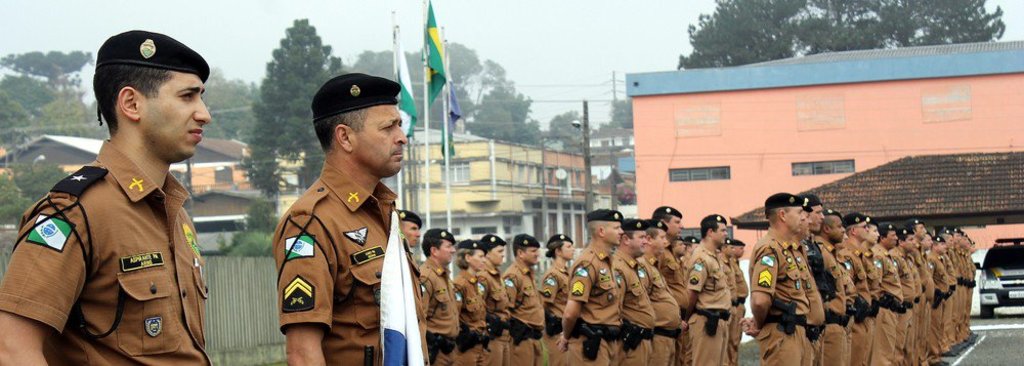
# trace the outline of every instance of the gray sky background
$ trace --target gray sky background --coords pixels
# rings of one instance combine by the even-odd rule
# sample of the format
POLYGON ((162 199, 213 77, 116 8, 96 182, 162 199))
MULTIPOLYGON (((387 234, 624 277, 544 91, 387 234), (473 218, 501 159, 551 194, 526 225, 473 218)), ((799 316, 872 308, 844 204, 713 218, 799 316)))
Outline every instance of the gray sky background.
MULTIPOLYGON (((676 69, 679 54, 691 52, 686 29, 703 13, 713 13, 715 0, 653 1, 434 0, 435 14, 449 41, 464 44, 476 50, 481 59, 492 59, 503 65, 519 90, 534 100, 532 116, 545 126, 552 116, 571 110, 581 110, 580 103, 567 101, 590 99, 593 122, 606 122, 612 93, 612 71, 621 82, 625 73, 676 69)), ((5 21, 0 23, 0 55, 33 51, 94 51, 111 35, 131 29, 142 29, 168 34, 200 52, 213 67, 221 69, 228 78, 259 82, 264 76, 266 64, 294 19, 308 18, 323 39, 348 65, 363 51, 392 49, 392 10, 396 10, 405 51, 415 51, 422 46, 423 1, 415 0, 272 1, 268 0, 194 1, 91 1, 53 0, 4 2, 5 21)), ((1024 40, 1024 0, 988 0, 990 11, 1001 5, 1007 27, 1003 40, 1024 40)), ((91 69, 81 75, 91 85, 91 69)), ((623 83, 618 84, 618 98, 624 98, 623 83)), ((409 60, 411 67, 417 67, 417 60, 409 60)))

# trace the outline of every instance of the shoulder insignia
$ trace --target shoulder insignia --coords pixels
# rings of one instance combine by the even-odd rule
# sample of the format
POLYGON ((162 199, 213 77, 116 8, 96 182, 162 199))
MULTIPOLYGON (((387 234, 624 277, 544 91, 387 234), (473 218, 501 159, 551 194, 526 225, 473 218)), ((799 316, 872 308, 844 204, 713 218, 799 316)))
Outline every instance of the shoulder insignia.
POLYGON ((527 268, 520 268, 521 273, 523 274, 527 274, 529 273, 529 269, 527 268))
POLYGON ((486 290, 486 288, 484 284, 479 282, 475 285, 477 285, 477 288, 480 295, 484 294, 486 290))
POLYGON ((550 298, 552 295, 551 289, 545 288, 542 293, 544 297, 550 298))
POLYGON ((696 275, 694 275, 690 277, 689 282, 692 285, 697 285, 699 282, 699 277, 696 275))
POLYGON ((693 270, 697 272, 699 272, 703 271, 704 268, 704 264, 701 262, 696 262, 693 267, 693 270))
POLYGON ((635 267, 637 262, 634 260, 629 260, 626 262, 631 268, 634 267, 635 267))
POLYGON ((288 285, 283 292, 282 308, 283 312, 294 312, 307 311, 313 309, 315 302, 315 287, 300 276, 296 276, 288 285))
POLYGON ((621 286, 623 283, 623 276, 621 272, 617 270, 616 270, 614 275, 617 285, 621 286))
POLYGON ((383 248, 379 246, 375 246, 352 254, 350 257, 353 265, 361 265, 370 261, 383 258, 383 256, 385 253, 383 248))
POLYGON ((99 181, 108 173, 108 169, 94 166, 83 166, 82 168, 58 182, 51 190, 51 192, 57 192, 66 193, 78 197, 91 185, 99 181))
POLYGON ((771 288, 773 281, 773 277, 770 271, 766 269, 760 272, 758 278, 758 284, 760 287, 771 288))
POLYGON ((368 230, 366 226, 356 230, 345 232, 344 233, 345 236, 357 244, 361 246, 366 245, 367 234, 368 230))
POLYGON ((550 286, 556 286, 557 284, 557 283, 556 279, 552 276, 548 276, 545 280, 545 285, 550 286))
POLYGON ((579 277, 588 277, 589 275, 588 270, 583 266, 579 266, 581 267, 578 267, 574 274, 579 277))
POLYGON ((641 267, 637 269, 638 277, 642 279, 647 277, 647 274, 644 268, 642 267, 641 267))
POLYGON ((469 283, 477 283, 477 279, 474 277, 469 277, 468 280, 469 283))
POLYGON ((775 261, 775 260, 774 256, 770 255, 765 255, 761 257, 760 263, 763 265, 770 267, 774 267, 775 261))
POLYGON ((40 245, 57 251, 62 252, 69 237, 71 236, 73 228, 72 224, 56 216, 39 215, 36 219, 35 224, 26 239, 28 242, 40 245))
POLYGON ((455 299, 457 302, 461 302, 463 300, 463 296, 461 292, 460 291, 456 291, 455 294, 455 299))
POLYGON ((444 273, 444 269, 442 268, 437 268, 433 271, 438 275, 443 275, 444 273))
POLYGON ((314 250, 315 240, 312 235, 304 233, 297 236, 288 238, 285 239, 285 250, 286 256, 285 261, 300 258, 313 257, 315 252, 314 250))
POLYGON ((604 260, 607 256, 606 254, 602 252, 603 253, 597 253, 596 255, 599 260, 604 260))
POLYGON ((505 286, 510 288, 514 288, 515 286, 515 285, 514 281, 510 278, 505 278, 504 281, 505 286))
POLYGON ((581 281, 578 280, 573 283, 572 288, 572 294, 575 296, 582 296, 584 293, 584 287, 585 287, 581 281))

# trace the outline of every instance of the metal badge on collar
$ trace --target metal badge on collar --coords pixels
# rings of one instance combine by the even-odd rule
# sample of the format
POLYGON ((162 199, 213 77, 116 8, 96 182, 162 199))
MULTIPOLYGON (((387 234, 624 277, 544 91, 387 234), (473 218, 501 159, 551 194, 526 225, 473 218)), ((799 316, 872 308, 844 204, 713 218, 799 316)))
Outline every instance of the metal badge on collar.
POLYGON ((136 188, 139 192, 143 192, 144 191, 143 184, 144 180, 143 179, 135 178, 133 176, 131 184, 129 185, 129 189, 136 188))
POLYGON ((349 192, 347 200, 347 202, 353 202, 358 203, 361 201, 360 200, 358 192, 349 192))

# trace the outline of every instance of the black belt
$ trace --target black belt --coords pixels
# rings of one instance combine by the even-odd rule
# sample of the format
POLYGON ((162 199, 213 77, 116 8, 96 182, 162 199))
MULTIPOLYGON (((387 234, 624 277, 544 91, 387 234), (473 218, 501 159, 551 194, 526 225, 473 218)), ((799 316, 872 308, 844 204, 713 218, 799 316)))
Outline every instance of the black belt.
POLYGON ((710 310, 696 309, 695 314, 701 315, 710 318, 718 317, 721 320, 728 321, 730 317, 730 312, 726 310, 710 310))
POLYGON ((843 315, 833 312, 830 310, 826 310, 825 315, 825 320, 826 324, 835 324, 839 325, 843 327, 847 327, 849 323, 851 317, 847 315, 843 315))
MULTIPOLYGON (((765 317, 764 324, 775 323, 779 323, 783 320, 781 314, 770 314, 765 317)), ((796 321, 793 323, 796 325, 805 327, 807 326, 806 317, 805 315, 794 315, 796 321)))
POLYGON ((584 325, 596 332, 599 332, 602 339, 608 342, 616 341, 620 340, 620 327, 608 325, 592 324, 587 323, 577 319, 573 332, 572 331, 569 338, 574 338, 582 336, 580 329, 584 325))
POLYGON ((745 301, 745 299, 737 299, 732 301, 732 306, 735 307, 742 305, 745 301))
POLYGON ((682 328, 673 329, 661 328, 655 327, 653 330, 654 335, 658 335, 675 339, 682 333, 682 328))

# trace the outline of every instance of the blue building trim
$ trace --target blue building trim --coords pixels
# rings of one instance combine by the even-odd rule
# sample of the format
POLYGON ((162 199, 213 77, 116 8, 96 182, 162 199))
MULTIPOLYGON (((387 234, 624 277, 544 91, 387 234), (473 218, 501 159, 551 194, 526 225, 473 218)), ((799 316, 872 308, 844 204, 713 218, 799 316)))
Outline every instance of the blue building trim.
POLYGON ((626 74, 627 94, 632 97, 642 96, 730 91, 870 82, 1019 73, 1024 72, 1024 50, 1003 51, 843 61, 801 64, 754 66, 626 74))

